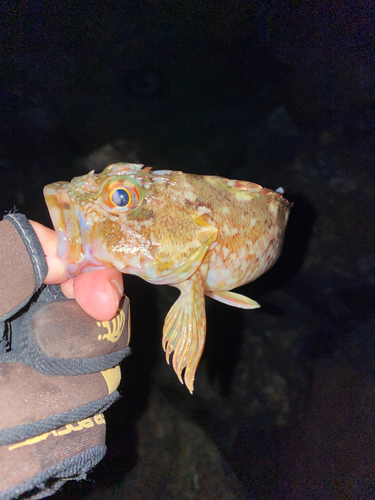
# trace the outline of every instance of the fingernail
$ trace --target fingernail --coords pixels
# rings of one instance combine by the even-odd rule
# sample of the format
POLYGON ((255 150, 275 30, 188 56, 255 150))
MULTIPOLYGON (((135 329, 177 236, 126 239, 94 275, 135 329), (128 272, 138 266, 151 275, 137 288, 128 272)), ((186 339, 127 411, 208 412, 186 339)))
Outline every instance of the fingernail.
POLYGON ((114 280, 111 280, 113 292, 114 292, 116 299, 119 302, 121 300, 123 293, 122 287, 120 285, 117 280, 113 279, 114 280))

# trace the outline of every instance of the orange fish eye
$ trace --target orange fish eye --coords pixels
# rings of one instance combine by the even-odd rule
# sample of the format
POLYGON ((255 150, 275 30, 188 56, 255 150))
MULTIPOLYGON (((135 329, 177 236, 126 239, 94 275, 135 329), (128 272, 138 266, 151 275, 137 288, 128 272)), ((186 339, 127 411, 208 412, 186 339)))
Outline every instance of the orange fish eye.
POLYGON ((101 192, 101 201, 104 208, 111 213, 118 214, 131 211, 138 207, 142 200, 141 187, 131 178, 123 176, 117 176, 108 180, 103 186, 101 192))

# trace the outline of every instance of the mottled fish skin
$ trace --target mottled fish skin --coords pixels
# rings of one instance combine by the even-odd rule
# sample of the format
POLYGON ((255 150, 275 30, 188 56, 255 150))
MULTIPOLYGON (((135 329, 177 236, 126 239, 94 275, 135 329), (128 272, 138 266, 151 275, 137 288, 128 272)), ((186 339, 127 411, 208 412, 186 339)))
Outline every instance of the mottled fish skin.
POLYGON ((69 275, 74 276, 88 269, 107 266, 116 268, 124 273, 137 275, 154 284, 167 284, 178 288, 182 293, 167 315, 163 331, 163 344, 168 362, 173 351, 173 366, 181 382, 183 369, 185 384, 192 393, 195 374, 204 347, 206 327, 204 294, 232 306, 252 309, 260 306, 254 300, 228 291, 254 280, 270 268, 280 255, 291 204, 279 193, 250 182, 230 180, 221 177, 186 174, 175 171, 154 171, 141 165, 117 163, 109 166, 100 174, 90 173, 67 182, 56 182, 45 187, 44 194, 53 223, 59 237, 58 254, 65 263, 69 275))

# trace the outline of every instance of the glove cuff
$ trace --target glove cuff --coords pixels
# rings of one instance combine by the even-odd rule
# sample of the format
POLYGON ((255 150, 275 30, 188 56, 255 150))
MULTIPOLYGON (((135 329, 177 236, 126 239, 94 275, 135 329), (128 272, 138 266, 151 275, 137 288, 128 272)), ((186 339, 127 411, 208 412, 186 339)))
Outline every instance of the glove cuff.
POLYGON ((26 498, 35 499, 44 498, 53 494, 68 480, 81 480, 86 478, 86 473, 103 458, 106 452, 105 440, 106 428, 104 416, 100 414, 56 429, 28 440, 8 446, 0 446, 0 461, 2 469, 0 480, 0 499, 7 500, 17 498, 28 491, 33 493, 26 498))

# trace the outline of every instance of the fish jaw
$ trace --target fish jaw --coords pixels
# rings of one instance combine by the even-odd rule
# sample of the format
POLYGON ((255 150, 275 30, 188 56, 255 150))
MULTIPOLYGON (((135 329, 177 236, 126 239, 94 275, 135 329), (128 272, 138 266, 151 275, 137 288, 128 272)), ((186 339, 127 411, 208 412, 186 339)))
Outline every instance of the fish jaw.
POLYGON ((72 277, 76 276, 82 272, 86 272, 94 268, 101 268, 105 267, 102 263, 95 259, 93 255, 92 240, 92 233, 91 228, 85 220, 79 210, 71 200, 68 192, 70 183, 62 181, 46 185, 43 192, 52 221, 54 228, 58 235, 57 254, 60 259, 64 262, 68 276, 72 277))

